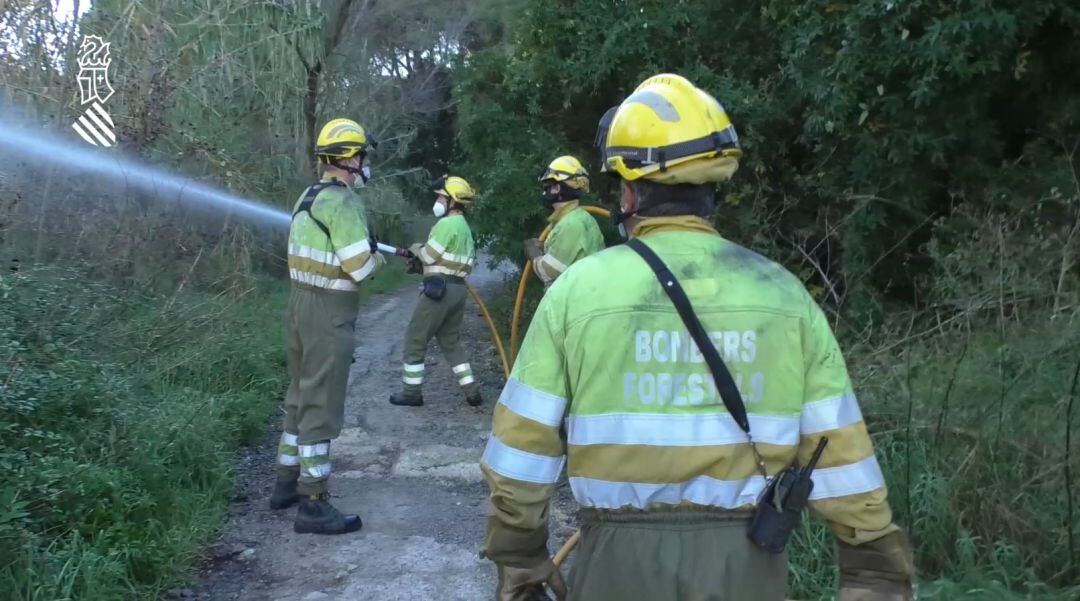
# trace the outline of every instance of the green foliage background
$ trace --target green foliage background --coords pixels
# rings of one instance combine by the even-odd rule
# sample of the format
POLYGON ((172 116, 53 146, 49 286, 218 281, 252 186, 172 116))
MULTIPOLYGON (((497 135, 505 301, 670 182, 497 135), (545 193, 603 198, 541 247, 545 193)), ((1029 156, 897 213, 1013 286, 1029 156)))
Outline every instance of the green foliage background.
POLYGON ((469 56, 457 77, 462 172, 475 178, 486 198, 478 223, 498 254, 517 258, 521 254, 510 232, 539 230, 543 213, 535 200, 535 174, 550 158, 569 151, 582 157, 594 173, 594 185, 608 201, 614 197, 612 185, 600 181, 593 140, 597 119, 647 77, 660 72, 679 72, 723 102, 740 134, 746 154, 717 219, 725 234, 794 264, 804 259, 795 247, 806 247, 823 272, 807 280, 822 287, 827 279, 865 314, 880 295, 912 301, 934 265, 924 248, 939 220, 949 220, 955 209, 1011 211, 1072 185, 1066 165, 1080 133, 1080 80, 1073 76, 1080 62, 1080 8, 1066 0, 999 2, 986 1, 730 2, 580 0, 576 2, 526 2, 508 31, 509 42, 469 56))
MULTIPOLYGON (((912 0, 694 2, 690 1, 528 0, 509 22, 505 42, 467 56, 456 69, 460 171, 476 183, 484 197, 474 221, 496 255, 521 261, 521 232, 539 232, 544 224, 534 177, 550 158, 569 152, 583 158, 593 175, 593 202, 612 203, 618 187, 599 172, 593 137, 599 117, 653 73, 677 72, 717 96, 741 134, 745 157, 714 219, 721 234, 780 261, 803 280, 828 311, 843 343, 890 488, 895 515, 913 536, 924 597, 946 599, 1067 599, 1080 594, 1075 472, 1080 466, 1068 435, 1075 426, 1073 377, 1080 362, 1077 249, 1080 226, 1080 77, 1080 7, 1070 1, 912 0)), ((836 590, 830 539, 820 523, 809 522, 792 550, 791 598, 828 600, 836 590)))
MULTIPOLYGON (((76 28, 57 23, 49 0, 11 0, 0 7, 0 110, 62 133, 79 109, 71 66, 80 34, 97 33, 112 42, 114 97, 108 102, 123 153, 279 207, 288 207, 311 178, 310 127, 337 116, 355 117, 383 141, 374 157, 375 182, 364 193, 380 239, 404 244, 424 236, 430 179, 452 169, 482 193, 470 223, 494 256, 522 262, 520 242, 545 226, 535 175, 555 155, 576 154, 594 174, 589 203, 610 203, 617 185, 599 174, 593 139, 598 118, 650 74, 682 73, 723 102, 740 134, 746 156, 714 219, 722 234, 780 261, 808 285, 840 333, 891 492, 896 518, 913 534, 924 597, 942 599, 1076 599, 1080 572, 1074 378, 1080 359, 1080 160, 1080 7, 1072 0, 855 0, 844 2, 641 0, 397 0, 95 2, 76 28)), ((279 233, 189 212, 94 177, 14 157, 0 162, 0 552, 0 599, 154 598, 183 575, 220 522, 229 493, 231 451, 261 431, 283 384, 278 327, 284 254, 279 233)), ((790 597, 828 600, 835 592, 835 568, 825 528, 810 520, 792 548, 790 597)), ((403 274, 391 271, 375 288, 395 287, 403 274)))

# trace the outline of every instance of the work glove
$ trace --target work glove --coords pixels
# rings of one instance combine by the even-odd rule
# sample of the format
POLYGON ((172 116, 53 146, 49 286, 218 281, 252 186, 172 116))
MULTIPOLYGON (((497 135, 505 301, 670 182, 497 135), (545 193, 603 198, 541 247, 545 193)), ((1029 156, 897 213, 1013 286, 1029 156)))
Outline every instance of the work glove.
POLYGON ((556 601, 564 601, 567 596, 567 587, 562 575, 551 559, 545 557, 541 563, 532 567, 515 567, 507 565, 497 564, 498 581, 496 596, 496 601, 525 601, 550 600, 544 589, 545 583, 554 592, 556 601))
POLYGON ((544 254, 544 248, 542 243, 538 239, 534 238, 533 239, 529 239, 524 242, 524 248, 527 258, 531 260, 536 260, 544 254))
POLYGON ((419 257, 422 249, 424 245, 421 243, 415 243, 410 246, 408 250, 415 256, 419 257))
POLYGON ((544 583, 555 593, 557 601, 563 601, 567 594, 566 584, 561 574, 548 555, 547 548, 548 531, 546 524, 535 529, 524 529, 507 525, 493 515, 489 518, 483 555, 496 563, 498 577, 496 593, 496 601, 534 601, 538 599, 549 599, 544 591, 544 583))
POLYGON ((407 273, 412 274, 419 274, 423 273, 423 265, 419 258, 415 257, 407 259, 407 273))
POLYGON ((914 568, 912 555, 904 531, 896 530, 879 539, 857 545, 852 545, 837 540, 840 585, 837 601, 910 601, 914 598, 913 591, 914 568))

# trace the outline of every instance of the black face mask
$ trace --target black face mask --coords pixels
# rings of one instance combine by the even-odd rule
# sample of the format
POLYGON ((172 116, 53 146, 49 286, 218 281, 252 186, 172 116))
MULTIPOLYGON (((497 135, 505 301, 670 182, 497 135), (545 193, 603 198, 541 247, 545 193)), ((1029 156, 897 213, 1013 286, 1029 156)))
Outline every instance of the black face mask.
POLYGON ((540 195, 543 205, 550 211, 554 210, 553 204, 561 201, 561 194, 557 192, 553 193, 545 189, 540 195))
POLYGON ((550 211, 554 210, 553 204, 560 202, 566 202, 579 200, 582 194, 579 190, 570 187, 564 184, 560 184, 558 192, 551 193, 547 186, 541 193, 541 200, 545 207, 550 211))

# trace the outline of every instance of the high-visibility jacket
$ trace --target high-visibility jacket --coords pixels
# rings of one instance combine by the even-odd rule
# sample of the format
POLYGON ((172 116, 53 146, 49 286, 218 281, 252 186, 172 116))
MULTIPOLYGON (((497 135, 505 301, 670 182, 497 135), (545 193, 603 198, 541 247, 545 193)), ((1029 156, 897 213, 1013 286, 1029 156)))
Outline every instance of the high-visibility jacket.
POLYGON ((470 274, 475 262, 475 246, 471 231, 463 215, 450 215, 440 219, 432 229, 427 240, 419 254, 423 267, 423 275, 450 275, 464 278, 470 274))
POLYGON ((551 229, 544 246, 545 253, 533 262, 534 270, 547 287, 571 265, 581 259, 604 249, 603 238, 595 219, 585 210, 580 207, 576 200, 559 208, 549 218, 551 229))
POLYGON ((366 218, 361 199, 352 189, 333 178, 323 178, 319 184, 329 184, 317 194, 309 210, 296 212, 307 194, 307 190, 297 201, 294 207, 294 217, 290 228, 288 248, 288 263, 291 279, 296 282, 320 288, 343 291, 357 291, 358 284, 374 272, 378 262, 372 252, 366 218), (315 220, 324 225, 330 232, 329 238, 315 220))
MULTIPOLYGON (((548 290, 537 309, 509 378, 493 412, 493 429, 480 464, 490 487, 496 520, 507 526, 535 530, 547 521, 549 499, 565 463, 573 495, 583 507, 610 510, 655 510, 680 504, 750 511, 764 486, 745 435, 725 409, 706 363, 651 269, 633 250, 620 244, 572 265, 548 290)), ((706 221, 694 216, 646 219, 633 233, 658 254, 679 280, 743 396, 753 436, 772 476, 798 459, 804 466, 822 435, 830 439, 814 475, 811 508, 824 517, 837 535, 855 545, 893 531, 884 481, 839 348, 824 315, 799 280, 779 265, 720 236, 706 221)))

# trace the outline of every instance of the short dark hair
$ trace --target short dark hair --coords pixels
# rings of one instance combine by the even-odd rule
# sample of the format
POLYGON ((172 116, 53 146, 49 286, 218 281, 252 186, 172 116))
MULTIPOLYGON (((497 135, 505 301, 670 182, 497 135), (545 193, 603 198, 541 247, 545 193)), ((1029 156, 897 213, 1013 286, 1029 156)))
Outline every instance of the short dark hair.
POLYGON ((667 185, 640 179, 626 182, 633 190, 637 199, 638 215, 645 217, 692 215, 707 219, 711 218, 715 210, 716 200, 716 185, 712 183, 700 184, 681 184, 667 185))

